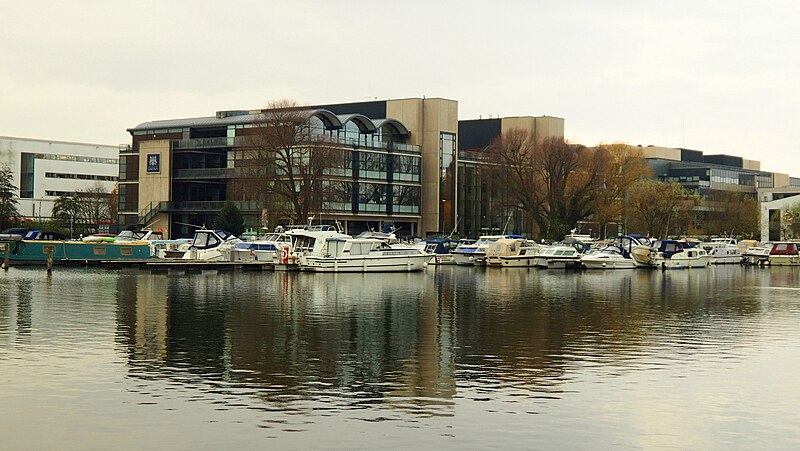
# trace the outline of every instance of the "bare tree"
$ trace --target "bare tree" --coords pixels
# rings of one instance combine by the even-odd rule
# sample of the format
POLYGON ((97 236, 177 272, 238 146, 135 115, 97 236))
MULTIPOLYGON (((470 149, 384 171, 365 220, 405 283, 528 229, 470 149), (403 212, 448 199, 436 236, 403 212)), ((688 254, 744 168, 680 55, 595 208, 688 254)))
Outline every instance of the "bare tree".
POLYGON ((60 196, 54 203, 52 217, 77 233, 92 233, 97 232, 99 224, 109 222, 114 218, 112 214, 110 193, 99 183, 95 184, 85 189, 77 191, 74 196, 60 196))
POLYGON ((640 149, 624 144, 598 145, 597 152, 602 153, 607 162, 603 167, 602 180, 599 188, 595 194, 592 208, 594 212, 593 221, 600 226, 604 238, 608 235, 605 230, 608 223, 622 223, 629 191, 633 184, 640 180, 652 177, 652 170, 643 158, 640 149))
POLYGON ((335 144, 313 129, 309 120, 311 111, 297 106, 294 102, 285 100, 269 104, 267 109, 263 110, 252 128, 247 129, 240 157, 240 165, 245 185, 240 187, 241 196, 255 200, 273 217, 288 217, 293 221, 303 223, 310 214, 320 211, 327 196, 327 186, 324 181, 329 169, 338 166, 344 154, 335 144))
POLYGON ((505 188, 515 202, 530 215, 537 224, 542 235, 549 239, 561 239, 579 222, 593 214, 594 200, 602 186, 603 174, 608 164, 607 153, 571 143, 559 138, 536 139, 528 130, 509 130, 499 137, 490 149, 490 161, 496 165, 501 176, 506 183, 505 188))

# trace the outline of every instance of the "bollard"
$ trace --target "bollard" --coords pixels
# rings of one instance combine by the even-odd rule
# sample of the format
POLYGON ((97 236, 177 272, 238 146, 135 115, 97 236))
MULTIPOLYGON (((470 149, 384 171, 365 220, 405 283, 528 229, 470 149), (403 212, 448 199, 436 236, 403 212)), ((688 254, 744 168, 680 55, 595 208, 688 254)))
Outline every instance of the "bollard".
POLYGON ((5 243, 4 246, 4 256, 3 269, 7 271, 9 268, 10 263, 9 260, 10 259, 9 254, 9 243, 5 243))
POLYGON ((52 271, 53 259, 53 253, 52 251, 48 251, 47 254, 47 272, 49 275, 52 271))

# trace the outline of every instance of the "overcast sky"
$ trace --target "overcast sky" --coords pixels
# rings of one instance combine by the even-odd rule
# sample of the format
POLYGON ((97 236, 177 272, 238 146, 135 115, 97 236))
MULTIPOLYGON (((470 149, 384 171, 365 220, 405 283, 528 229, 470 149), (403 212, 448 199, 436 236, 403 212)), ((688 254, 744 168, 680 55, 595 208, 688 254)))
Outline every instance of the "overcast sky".
POLYGON ((762 161, 762 169, 800 176, 800 50, 800 1, 549 1, 280 1, 91 1, 45 2, 0 0, 0 135, 112 144, 129 143, 126 128, 151 120, 213 115, 216 110, 257 108, 277 99, 292 99, 301 104, 327 103, 424 96, 458 99, 460 119, 503 115, 551 115, 565 118, 566 138, 587 145, 609 142, 693 148, 709 154, 724 153, 762 161))

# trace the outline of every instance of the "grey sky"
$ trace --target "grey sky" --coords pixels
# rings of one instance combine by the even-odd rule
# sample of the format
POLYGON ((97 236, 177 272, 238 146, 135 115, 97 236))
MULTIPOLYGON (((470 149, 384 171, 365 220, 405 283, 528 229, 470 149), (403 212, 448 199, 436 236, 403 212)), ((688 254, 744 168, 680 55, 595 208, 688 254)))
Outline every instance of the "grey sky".
POLYGON ((800 128, 795 124, 800 112, 799 2, 689 1, 652 2, 638 1, 484 1, 306 2, 114 1, 24 2, 0 0, 0 135, 118 144, 130 142, 125 129, 149 120, 212 115, 217 110, 261 107, 273 100, 291 98, 301 104, 422 96, 458 99, 461 118, 495 115, 552 115, 566 118, 566 137, 586 145, 616 141, 698 149, 708 153, 726 153, 762 161, 762 168, 800 177, 800 128))

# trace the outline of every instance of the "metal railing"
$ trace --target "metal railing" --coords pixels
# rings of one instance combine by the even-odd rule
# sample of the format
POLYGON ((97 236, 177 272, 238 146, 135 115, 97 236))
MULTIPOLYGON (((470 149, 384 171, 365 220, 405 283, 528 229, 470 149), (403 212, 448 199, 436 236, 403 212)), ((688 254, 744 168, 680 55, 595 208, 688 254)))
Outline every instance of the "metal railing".
POLYGON ((172 140, 173 149, 197 149, 210 148, 231 147, 235 145, 235 138, 229 137, 213 137, 211 138, 193 138, 176 140, 172 140))
POLYGON ((234 173, 233 168, 200 168, 198 169, 179 169, 175 171, 173 179, 183 180, 190 179, 221 179, 233 177, 234 173))

